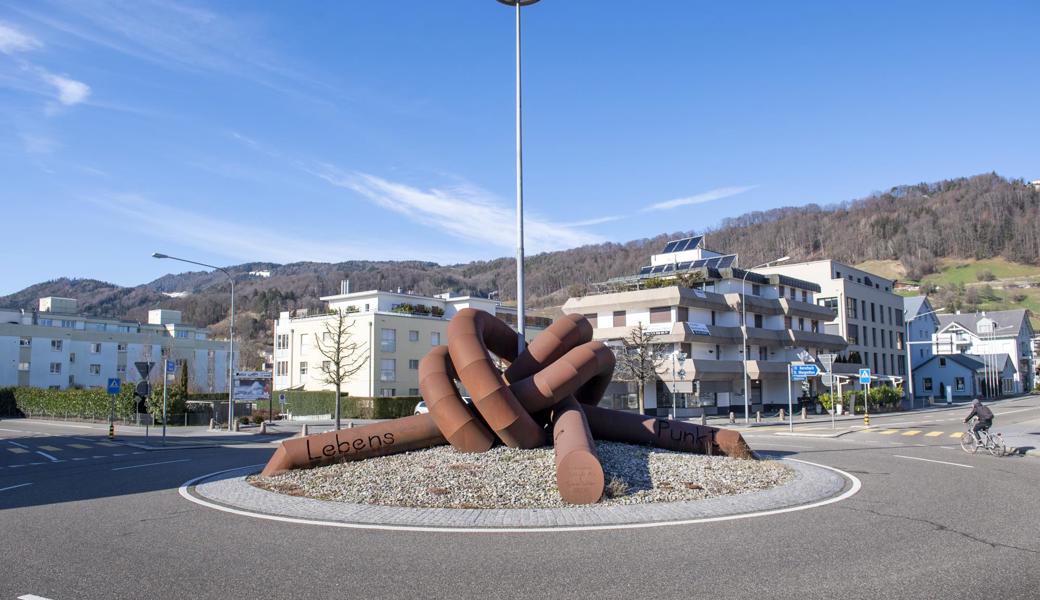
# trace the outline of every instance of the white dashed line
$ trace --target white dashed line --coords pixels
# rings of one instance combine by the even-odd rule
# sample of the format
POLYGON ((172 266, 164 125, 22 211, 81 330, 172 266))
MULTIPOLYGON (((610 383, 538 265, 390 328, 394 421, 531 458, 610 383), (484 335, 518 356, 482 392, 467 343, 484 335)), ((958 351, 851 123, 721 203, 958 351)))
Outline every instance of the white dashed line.
POLYGON ((893 455, 893 456, 906 459, 928 462, 960 467, 965 468, 974 468, 974 466, 957 463, 943 461, 923 458, 900 455, 893 455))
POLYGON ((190 461, 192 459, 178 459, 180 460, 162 461, 163 462, 150 463, 113 468, 112 471, 131 469, 152 466, 168 464, 184 462, 190 461))
POLYGON ((36 451, 36 453, 49 459, 50 461, 55 462, 61 462, 61 460, 45 452, 41 451, 36 451))
POLYGON ((23 444, 16 442, 12 440, 8 440, 9 443, 13 445, 21 448, 28 449, 29 447, 23 444))
POLYGON ((31 594, 24 594, 26 595, 19 596, 17 600, 51 600, 51 599, 31 594))
POLYGON ((19 484, 3 488, 0 488, 0 492, 1 492, 14 489, 23 487, 33 485, 32 483, 22 483, 24 484, 19 484))

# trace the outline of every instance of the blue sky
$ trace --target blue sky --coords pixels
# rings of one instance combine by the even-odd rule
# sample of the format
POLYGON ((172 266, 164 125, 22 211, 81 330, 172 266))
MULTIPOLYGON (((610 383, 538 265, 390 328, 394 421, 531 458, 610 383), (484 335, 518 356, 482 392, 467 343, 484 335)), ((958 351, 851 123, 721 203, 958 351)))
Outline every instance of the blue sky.
MULTIPOLYGON (((69 1, 0 3, 0 204, 4 225, 0 256, 0 295, 59 276, 91 277, 131 286, 179 268, 148 257, 154 249, 220 265, 263 260, 423 259, 451 263, 513 254, 513 24, 511 11, 493 0, 179 3, 69 1)), ((546 0, 524 11, 526 240, 529 253, 713 226, 726 217, 777 206, 845 201, 896 185, 994 171, 1009 177, 1039 178, 1040 4, 1033 2, 742 2, 546 0)))

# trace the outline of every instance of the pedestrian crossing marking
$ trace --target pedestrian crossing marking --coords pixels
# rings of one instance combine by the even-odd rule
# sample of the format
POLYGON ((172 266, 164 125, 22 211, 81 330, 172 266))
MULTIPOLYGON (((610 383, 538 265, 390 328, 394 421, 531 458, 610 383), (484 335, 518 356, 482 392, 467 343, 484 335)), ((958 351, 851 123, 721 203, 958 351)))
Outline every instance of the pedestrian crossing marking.
POLYGON ((909 430, 902 433, 903 436, 915 436, 921 433, 921 430, 909 430))
POLYGON ((91 447, 90 446, 82 444, 71 443, 66 445, 69 447, 79 449, 88 449, 91 447))
POLYGON ((933 431, 925 434, 925 437, 935 437, 943 435, 944 432, 940 431, 933 431))
POLYGON ((109 442, 96 442, 95 444, 99 446, 114 447, 120 446, 117 444, 109 442))
POLYGON ((952 438, 959 438, 963 436, 963 432, 957 432, 955 433, 951 433, 950 436, 952 438))
POLYGON ((899 431, 896 429, 890 429, 883 431, 879 432, 880 435, 891 435, 896 433, 899 431))
POLYGON ((61 448, 49 445, 43 445, 39 447, 39 448, 46 451, 51 452, 61 451, 61 448))
POLYGON ((7 448, 7 450, 13 453, 18 454, 26 453, 29 451, 23 448, 19 448, 15 447, 16 448, 7 448))

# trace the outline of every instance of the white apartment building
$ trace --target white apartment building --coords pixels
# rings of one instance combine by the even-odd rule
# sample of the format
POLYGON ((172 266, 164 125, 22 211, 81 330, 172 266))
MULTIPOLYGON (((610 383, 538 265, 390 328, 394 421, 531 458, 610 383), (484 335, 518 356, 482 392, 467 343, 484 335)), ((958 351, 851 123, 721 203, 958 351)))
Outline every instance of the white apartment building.
POLYGON ((993 363, 992 356, 1002 357, 996 363, 1002 363, 1005 355, 1012 368, 998 383, 981 383, 983 395, 992 396, 999 384, 1001 394, 1021 393, 1032 389, 1034 385, 1034 369, 1032 342, 1034 331, 1030 322, 1030 312, 1025 309, 946 315, 938 315, 940 327, 933 337, 933 352, 938 355, 965 354, 987 365, 989 370, 1000 372, 1001 368, 993 363))
MULTIPOLYGON (((687 358, 682 361, 663 361, 654 383, 644 387, 644 407, 649 414, 667 414, 675 410, 679 417, 743 411, 744 402, 744 360, 747 356, 751 410, 776 410, 787 405, 789 392, 796 400, 801 394, 799 382, 788 382, 787 367, 802 352, 843 351, 847 343, 839 336, 824 333, 824 324, 835 318, 835 310, 814 303, 819 285, 783 275, 752 273, 735 267, 737 257, 706 250, 700 236, 670 241, 637 276, 617 278, 600 285, 604 292, 566 300, 563 311, 585 315, 594 325, 594 338, 618 347, 639 324, 653 334, 655 350, 667 356, 682 352, 687 358), (742 302, 746 300, 746 326, 742 326, 742 302)), ((637 383, 613 381, 604 398, 603 405, 624 410, 637 410, 637 383)))
POLYGON ((908 350, 912 366, 915 369, 927 362, 934 354, 932 347, 933 335, 939 330, 939 320, 934 308, 925 296, 904 297, 904 314, 909 332, 909 346, 908 350))
MULTIPOLYGON (((135 383, 141 379, 134 362, 154 362, 158 365, 166 358, 178 362, 178 369, 188 368, 189 390, 195 392, 221 392, 227 390, 228 346, 226 341, 210 340, 205 329, 182 324, 180 311, 160 309, 149 311, 147 324, 94 317, 77 314, 77 300, 67 298, 47 297, 39 299, 38 310, 0 309, 0 386, 24 386, 63 389, 72 387, 104 388, 109 378, 119 378, 125 382, 135 383)), ((161 382, 160 367, 155 366, 149 379, 161 382)))
MULTIPOLYGON (((320 351, 319 346, 329 324, 340 311, 348 315, 352 343, 359 343, 361 354, 368 358, 365 366, 342 386, 343 391, 351 396, 372 397, 419 396, 418 364, 431 348, 447 343, 446 334, 448 321, 461 309, 476 308, 497 316, 515 328, 516 309, 503 306, 496 300, 471 296, 456 296, 446 293, 430 297, 409 293, 374 290, 350 293, 348 282, 343 282, 340 294, 320 298, 328 304, 328 312, 311 316, 305 311, 281 312, 274 329, 274 388, 281 390, 332 390, 334 386, 323 381, 322 365, 327 359, 320 351)), ((547 325, 548 319, 527 316, 527 336, 529 340, 547 325)))
MULTIPOLYGON (((821 287, 815 302, 838 311, 838 320, 829 326, 827 331, 843 336, 848 345, 841 355, 842 363, 835 366, 835 372, 855 373, 859 368, 868 367, 873 375, 891 381, 890 377, 906 377, 906 361, 904 337, 904 305, 902 297, 893 293, 894 281, 833 260, 820 260, 810 262, 778 265, 762 269, 763 273, 781 274, 811 282, 821 287)), ((855 379, 852 383, 853 388, 860 386, 855 379)))

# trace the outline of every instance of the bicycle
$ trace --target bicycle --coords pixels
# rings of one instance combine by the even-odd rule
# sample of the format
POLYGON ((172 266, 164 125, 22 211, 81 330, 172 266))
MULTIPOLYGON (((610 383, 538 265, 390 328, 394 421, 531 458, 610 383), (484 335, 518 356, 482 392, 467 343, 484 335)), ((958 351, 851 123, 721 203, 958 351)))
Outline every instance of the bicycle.
POLYGON ((972 431, 972 423, 968 423, 966 431, 961 435, 960 444, 961 449, 972 454, 976 453, 979 448, 984 448, 994 456, 1003 456, 1007 454, 1007 448, 1001 433, 991 433, 988 429, 979 431, 979 438, 972 431))

